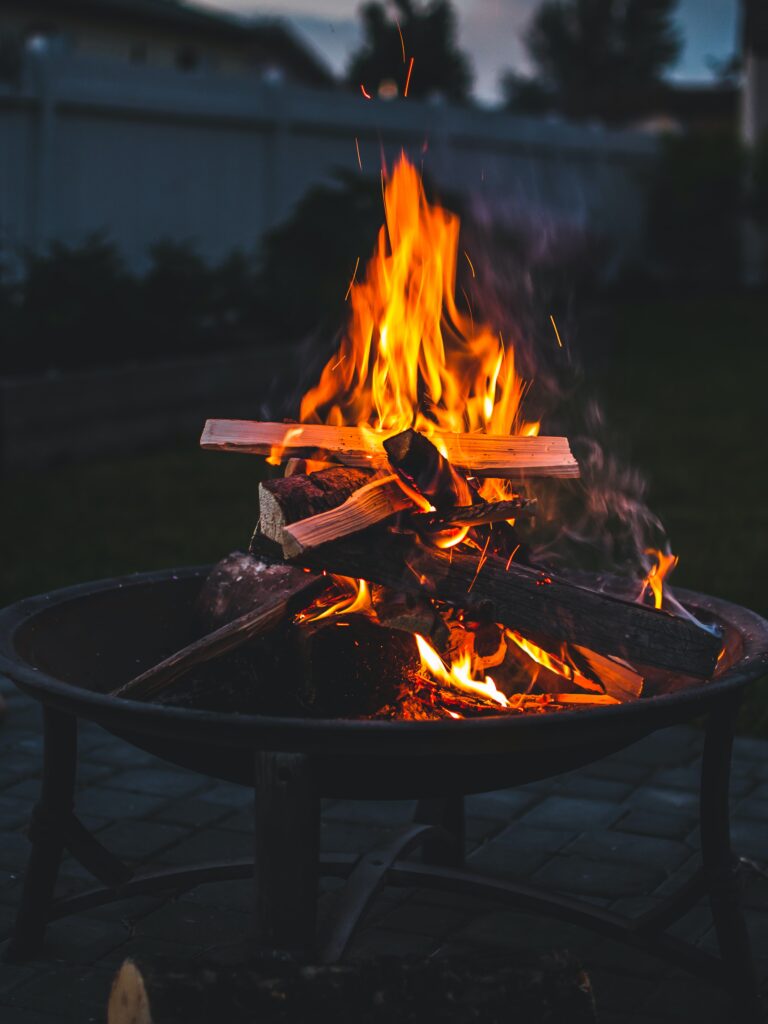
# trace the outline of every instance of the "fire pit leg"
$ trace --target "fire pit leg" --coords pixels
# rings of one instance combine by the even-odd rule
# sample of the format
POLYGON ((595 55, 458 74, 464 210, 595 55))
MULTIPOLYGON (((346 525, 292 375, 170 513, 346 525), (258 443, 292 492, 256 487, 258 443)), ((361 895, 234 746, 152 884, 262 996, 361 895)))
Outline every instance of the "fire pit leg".
POLYGON ((415 811, 414 822, 437 826, 443 833, 426 838, 421 849, 424 863, 456 867, 461 867, 464 863, 465 830, 464 799, 461 795, 444 798, 419 800, 415 811), (448 834, 450 841, 446 842, 444 833, 448 834))
POLYGON ((703 753, 700 814, 703 868, 724 969, 724 980, 731 990, 743 1021, 756 1023, 762 1019, 756 978, 749 935, 740 903, 739 864, 732 851, 730 837, 729 786, 735 720, 740 696, 721 702, 710 714, 703 753))
POLYGON ((65 833, 62 825, 72 813, 77 759, 77 720, 72 716, 48 707, 43 707, 44 757, 40 796, 34 809, 29 831, 32 846, 28 862, 13 936, 5 952, 5 959, 12 962, 28 958, 42 945, 65 844, 65 833))
POLYGON ((314 952, 319 858, 320 801, 313 782, 309 759, 304 755, 285 753, 257 752, 255 760, 254 932, 256 941, 265 948, 285 950, 307 957, 314 952))

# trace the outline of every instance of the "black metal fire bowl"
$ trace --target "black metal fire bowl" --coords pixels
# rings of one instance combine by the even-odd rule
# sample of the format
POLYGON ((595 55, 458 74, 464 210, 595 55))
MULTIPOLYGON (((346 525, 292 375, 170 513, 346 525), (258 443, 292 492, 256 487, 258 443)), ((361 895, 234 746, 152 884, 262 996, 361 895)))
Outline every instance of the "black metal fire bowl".
POLYGON ((367 907, 382 884, 446 888, 579 924, 673 962, 731 991, 740 1021, 762 1020, 747 931, 739 904, 738 860, 731 854, 728 795, 734 720, 745 685, 768 671, 768 622, 742 607, 684 590, 677 595, 699 618, 721 625, 726 649, 714 678, 705 682, 670 678, 669 692, 620 705, 537 715, 508 715, 462 721, 366 721, 288 718, 191 710, 114 698, 108 692, 193 640, 193 606, 207 567, 138 575, 77 586, 26 600, 0 612, 0 669, 42 704, 45 747, 41 792, 30 826, 31 851, 13 939, 4 953, 7 960, 28 958, 41 946, 48 921, 137 894, 188 888, 212 880, 254 877, 253 933, 260 946, 292 950, 327 963, 341 957, 367 907), (567 771, 610 754, 659 729, 703 716, 707 717, 700 795, 702 865, 699 871, 647 914, 629 919, 580 900, 515 883, 485 878, 463 867, 463 794, 502 788, 567 771), (92 720, 118 736, 169 761, 212 776, 243 783, 254 788, 254 858, 139 875, 103 847, 76 818, 74 803, 78 718, 92 720), (319 853, 320 797, 419 798, 414 821, 376 849, 357 856, 319 853), (719 957, 683 942, 667 930, 707 895, 720 945, 719 957), (76 896, 57 900, 54 894, 60 861, 66 848, 102 885, 76 896), (326 919, 316 928, 317 881, 321 873, 348 879, 326 919), (421 862, 406 856, 421 846, 421 862))
POLYGON ((26 600, 0 612, 0 669, 43 704, 94 722, 166 760, 218 778, 252 784, 254 750, 299 752, 311 756, 321 792, 326 796, 393 798, 487 791, 560 773, 605 756, 660 728, 700 716, 768 670, 768 623, 748 610, 713 598, 681 591, 680 596, 700 616, 723 626, 727 648, 715 680, 693 684, 670 694, 621 705, 545 715, 500 715, 485 719, 418 722, 288 718, 191 710, 110 697, 108 692, 193 639, 193 604, 208 568, 189 568, 88 583, 26 600))

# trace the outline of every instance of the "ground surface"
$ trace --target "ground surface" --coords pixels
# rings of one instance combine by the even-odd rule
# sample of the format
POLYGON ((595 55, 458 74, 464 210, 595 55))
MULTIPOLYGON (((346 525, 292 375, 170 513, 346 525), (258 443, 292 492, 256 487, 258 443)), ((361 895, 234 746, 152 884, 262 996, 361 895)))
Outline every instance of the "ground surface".
MULTIPOLYGON (((468 802, 469 864, 492 873, 561 889, 632 915, 654 904, 697 864, 696 789, 700 731, 676 727, 582 771, 518 789, 473 797, 468 802)), ((667 969, 663 963, 576 928, 446 894, 386 889, 354 944, 353 955, 455 953, 487 949, 530 950, 568 949, 582 960, 590 975, 603 1024, 731 1023, 729 1002, 715 988, 667 969)), ((115 968, 129 955, 196 957, 238 942, 248 927, 248 882, 213 883, 185 893, 126 901, 52 924, 44 958, 24 965, 0 964, 0 1020, 5 1024, 103 1021, 105 1002, 115 968)), ((250 791, 174 768, 92 726, 81 730, 80 788, 76 804, 83 821, 104 843, 128 860, 168 866, 251 854, 250 791)), ((0 689, 9 699, 9 712, 0 735, 0 935, 9 934, 28 850, 24 829, 37 794, 41 741, 38 708, 2 680, 0 689)), ((737 739, 732 793, 735 843, 747 859, 745 898, 764 994, 768 998, 768 876, 761 867, 768 862, 768 740, 737 739)), ((352 852, 373 844, 413 811, 409 802, 330 802, 324 809, 323 846, 330 850, 352 852)), ((710 948, 715 943, 706 906, 695 909, 675 931, 710 948)), ((62 891, 88 885, 83 869, 68 860, 62 871, 62 891)))

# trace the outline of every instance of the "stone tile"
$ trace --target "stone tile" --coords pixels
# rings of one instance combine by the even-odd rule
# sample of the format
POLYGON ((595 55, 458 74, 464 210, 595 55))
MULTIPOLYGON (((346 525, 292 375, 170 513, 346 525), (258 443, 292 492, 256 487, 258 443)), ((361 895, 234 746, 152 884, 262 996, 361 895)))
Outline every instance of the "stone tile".
POLYGON ((677 814, 681 813, 698 818, 699 797, 697 792, 669 787, 648 785, 640 787, 634 791, 631 798, 628 802, 633 810, 641 809, 658 813, 677 814))
POLYGON ((169 798, 186 797, 210 785, 209 780, 197 773, 189 772, 185 773, 159 768, 146 767, 116 773, 110 780, 109 787, 140 793, 149 793, 163 795, 169 798))
POLYGON ((15 830, 29 821, 32 807, 32 801, 3 795, 0 799, 0 830, 15 830))
POLYGON ((53 1016, 48 1013, 43 1013, 23 1007, 8 1005, 4 1005, 0 1003, 0 1007, 2 1024, 53 1024, 53 1022, 62 1020, 60 1015, 53 1016))
POLYGON ((517 818, 540 799, 539 795, 526 788, 514 788, 496 792, 469 796, 465 802, 467 814, 502 821, 509 821, 517 818))
POLYGON ((136 938, 147 937, 180 944, 180 954, 184 956, 183 947, 204 945, 208 947, 224 942, 238 941, 249 929, 250 915, 179 898, 139 921, 135 927, 136 938))
POLYGON ((432 936, 439 939, 448 933, 464 924, 467 915, 452 908, 436 905, 429 905, 413 901, 409 901, 384 913, 380 919, 381 927, 391 930, 406 932, 412 934, 432 936))
POLYGON ((155 794, 133 793, 104 786, 93 786, 78 794, 75 807, 78 814, 91 814, 111 818, 139 818, 149 815, 158 810, 169 801, 167 797, 155 794))
POLYGON ((695 818, 688 814, 677 815, 670 813, 631 809, 616 821, 613 828, 623 832, 674 839, 688 838, 695 818))
POLYGON ((79 966, 56 965, 46 973, 42 984, 36 979, 15 990, 12 995, 13 1003, 16 1009, 24 1008, 53 1015, 56 1019, 86 1022, 92 1019, 98 1021, 103 1019, 114 972, 90 966, 85 969, 79 966))
POLYGON ((159 766, 163 763, 153 755, 115 738, 108 742, 93 747, 88 754, 89 760, 98 762, 117 767, 159 766))
POLYGON ((94 919, 83 916, 68 917, 49 924, 46 934, 45 953, 50 959, 76 964, 91 964, 130 938, 130 926, 115 913, 112 919, 94 919))
POLYGON ((3 796, 8 798, 17 799, 23 799, 29 801, 37 801, 40 791, 40 781, 37 777, 24 779, 6 787, 3 791, 3 796))
POLYGON ((465 834, 468 841, 473 845, 485 841, 498 833, 503 827, 503 823, 495 819, 491 819, 472 816, 465 817, 465 834))
MULTIPOLYGON (((233 827, 228 823, 231 816, 230 809, 217 803, 211 803, 196 797, 172 801, 154 816, 156 820, 197 829, 201 828, 216 822, 222 823, 227 822, 226 828, 233 827)), ((253 826, 253 817, 250 811, 236 812, 245 815, 251 819, 251 830, 253 826)))
POLYGON ((733 848, 738 853, 752 857, 762 862, 768 861, 768 820, 737 817, 731 824, 731 836, 733 848))
POLYGON ((253 792, 250 788, 227 783, 220 783, 201 793, 200 799, 228 808, 241 808, 252 803, 253 799, 253 792))
POLYGON ((591 777, 581 772, 558 776, 544 781, 541 785, 541 792, 554 795, 567 795, 579 798, 586 798, 611 801, 622 801, 634 790, 632 783, 616 779, 591 777))
POLYGON ((637 893, 645 893, 657 886, 664 873, 658 868, 644 863, 618 863, 593 859, 575 854, 570 855, 556 854, 540 869, 533 875, 533 879, 546 887, 578 895, 589 895, 613 899, 637 893))
POLYGON ((657 837, 633 835, 615 831, 597 830, 582 834, 569 845, 564 852, 578 854, 594 860, 606 860, 621 864, 651 864, 666 873, 670 873, 690 858, 691 849, 682 842, 657 837))
POLYGON ((113 823, 98 833, 98 840, 119 856, 133 860, 149 860, 154 855, 189 835, 189 830, 178 826, 152 821, 123 820, 113 823))
POLYGON ((40 969, 35 964, 11 964, 0 961, 0 998, 5 997, 21 984, 30 980, 38 974, 40 969))
POLYGON ((545 799, 522 816, 521 820, 524 824, 561 830, 569 828, 580 830, 586 827, 606 825, 616 818, 619 812, 618 806, 611 801, 565 796, 552 796, 545 799))

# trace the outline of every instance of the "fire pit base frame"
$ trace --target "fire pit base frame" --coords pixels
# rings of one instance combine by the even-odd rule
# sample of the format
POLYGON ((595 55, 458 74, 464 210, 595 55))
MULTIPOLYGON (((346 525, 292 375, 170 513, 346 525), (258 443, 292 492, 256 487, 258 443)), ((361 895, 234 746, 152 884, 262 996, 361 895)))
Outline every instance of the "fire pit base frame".
POLYGON ((45 747, 41 792, 30 826, 31 849, 14 933, 3 958, 13 961, 27 959, 41 948, 48 921, 136 895, 191 888, 208 881, 254 878, 254 939, 259 945, 287 950, 328 964, 340 959, 377 891, 385 884, 449 889, 527 911, 535 911, 588 928, 660 957, 730 991, 740 1021, 759 1022, 761 1014, 750 941, 739 898, 739 863, 732 853, 730 840, 729 785, 734 723, 741 693, 724 695, 710 710, 703 753, 700 795, 702 868, 661 905, 631 920, 569 896, 549 893, 524 884, 492 880, 463 868, 463 797, 420 800, 415 822, 402 828, 382 846, 358 856, 319 853, 320 797, 313 779, 311 756, 291 753, 256 752, 254 772, 255 842, 253 859, 208 864, 137 875, 97 841, 75 816, 74 801, 77 755, 77 718, 49 706, 43 707, 45 747), (665 932, 707 894, 721 955, 710 954, 665 932), (61 900, 53 898, 60 862, 66 849, 103 885, 61 900), (319 932, 316 925, 317 882, 321 873, 347 879, 319 932), (422 862, 405 857, 421 845, 422 862))

